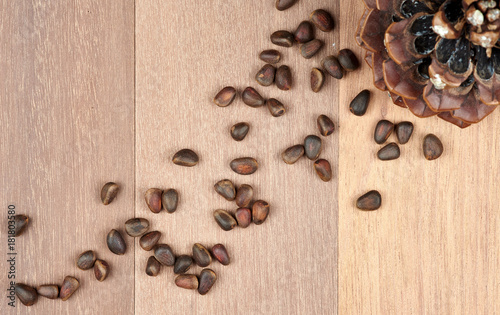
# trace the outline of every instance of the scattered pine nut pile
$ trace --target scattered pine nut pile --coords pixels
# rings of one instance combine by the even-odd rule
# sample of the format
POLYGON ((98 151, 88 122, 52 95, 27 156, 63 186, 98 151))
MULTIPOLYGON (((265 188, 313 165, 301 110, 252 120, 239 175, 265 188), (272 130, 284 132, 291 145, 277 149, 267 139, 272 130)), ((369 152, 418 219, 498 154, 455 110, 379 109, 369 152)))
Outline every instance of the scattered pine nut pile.
MULTIPOLYGON (((180 288, 196 290, 202 295, 206 295, 218 279, 216 273, 207 267, 212 263, 213 258, 225 266, 230 264, 230 255, 223 244, 214 244, 210 250, 199 242, 193 245, 191 254, 176 255, 170 245, 159 243, 162 233, 156 230, 150 231, 150 222, 144 218, 131 218, 124 223, 124 229, 127 235, 134 238, 140 237, 139 244, 143 250, 153 252, 145 264, 145 273, 149 276, 157 276, 163 267, 173 267, 173 272, 178 275, 175 279, 175 284, 180 288), (193 264, 205 268, 197 275, 187 273, 193 264)), ((250 224, 261 225, 267 220, 270 210, 269 202, 262 200, 254 200, 253 186, 243 184, 238 187, 228 179, 223 179, 214 184, 214 191, 229 201, 234 201, 238 207, 234 214, 227 210, 219 209, 212 212, 216 222, 224 231, 230 231, 236 227, 247 228, 250 224)), ((299 52, 305 59, 311 59, 324 47, 324 43, 315 37, 315 27, 323 32, 331 32, 334 28, 334 19, 326 10, 318 9, 311 13, 308 21, 302 21, 293 33, 285 30, 278 30, 270 35, 270 42, 285 49, 299 43, 299 52)), ((342 79, 345 74, 357 70, 360 66, 359 60, 350 49, 341 49, 337 56, 330 55, 321 60, 321 66, 312 68, 310 74, 310 85, 313 92, 320 92, 325 82, 325 73, 336 79, 342 79)), ((305 137, 302 143, 290 146, 282 152, 281 157, 286 164, 294 164, 304 155, 313 162, 312 165, 321 181, 328 182, 333 178, 330 162, 319 157, 322 151, 322 138, 312 134, 305 137)), ((277 49, 267 49, 259 53, 259 58, 266 63, 255 75, 256 82, 263 87, 276 86, 279 90, 288 91, 294 87, 292 73, 288 65, 274 66, 282 61, 282 55, 277 49)), ((79 280, 71 276, 66 276, 61 285, 55 284, 40 285, 36 288, 21 283, 15 284, 15 292, 20 301, 27 306, 35 304, 39 295, 51 299, 61 298, 66 301, 80 286, 79 280)), ((164 210, 173 214, 177 209, 180 201, 179 194, 175 189, 164 190, 157 188, 150 188, 145 193, 145 201, 151 212, 157 214, 164 210)), ((382 120, 377 123, 374 133, 374 141, 380 145, 385 143, 395 129, 399 145, 407 144, 415 128, 411 122, 402 122, 396 125, 386 120, 382 120)), ((273 117, 282 117, 286 112, 286 105, 274 98, 264 99, 254 87, 246 87, 241 94, 242 103, 254 108, 266 106, 273 117)), ((76 258, 76 266, 83 271, 93 269, 97 281, 104 281, 110 272, 111 267, 106 261, 99 259, 95 251, 86 250, 76 258)), ((256 159, 251 157, 241 157, 231 161, 229 167, 236 173, 242 175, 251 175, 257 171, 259 165, 256 159)), ((128 249, 119 227, 107 233, 106 243, 109 250, 116 255, 124 255, 128 249)), ((429 134, 424 138, 423 149, 425 158, 429 160, 437 159, 443 153, 443 145, 435 135, 429 134)), ((372 190, 357 199, 356 206, 362 210, 378 210, 382 203, 382 197, 378 191, 372 190)), ((198 165, 199 157, 192 149, 182 149, 173 155, 172 162, 178 166, 191 167, 198 165)), ((366 113, 370 99, 370 91, 364 89, 352 101, 348 107, 355 116, 362 116, 366 113)), ((213 102, 220 107, 227 107, 233 103, 238 95, 237 89, 232 86, 226 86, 215 95, 213 102)), ((380 149, 377 154, 378 158, 385 161, 397 159, 400 155, 400 147, 393 141, 380 149)), ((101 199, 103 204, 108 205, 115 199, 120 189, 118 184, 109 181, 101 189, 101 199)), ((317 119, 317 126, 319 134, 324 137, 331 135, 336 128, 332 118, 321 114, 317 119)), ((251 128, 249 122, 238 122, 231 127, 230 134, 235 141, 243 141, 251 128)), ((14 229, 14 238, 20 236, 28 224, 28 217, 24 215, 16 215, 13 221, 14 229)), ((276 0, 276 8, 281 11, 291 7, 299 0, 276 0)))

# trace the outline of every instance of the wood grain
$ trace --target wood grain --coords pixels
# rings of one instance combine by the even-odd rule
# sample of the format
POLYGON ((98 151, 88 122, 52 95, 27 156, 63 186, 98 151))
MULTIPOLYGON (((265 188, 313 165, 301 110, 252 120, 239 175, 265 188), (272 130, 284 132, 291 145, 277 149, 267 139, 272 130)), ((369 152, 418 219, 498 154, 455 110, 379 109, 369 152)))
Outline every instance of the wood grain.
MULTIPOLYGON (((362 69, 338 81, 328 78, 322 91, 316 95, 309 90, 309 72, 325 56, 348 46, 360 57, 364 55, 352 39, 363 7, 360 1, 301 1, 289 10, 278 13, 272 1, 191 0, 179 1, 140 0, 53 2, 0 1, 0 74, 0 117, 1 245, 7 245, 7 208, 10 203, 33 219, 27 232, 17 239, 16 280, 32 285, 61 282, 65 275, 74 275, 82 281, 81 289, 68 301, 40 299, 36 306, 9 308, 5 297, 0 304, 0 314, 156 314, 500 314, 500 223, 498 186, 500 143, 495 127, 500 124, 500 113, 494 113, 479 125, 462 130, 436 118, 419 119, 392 104, 385 93, 373 89, 369 67, 363 64, 362 69), (207 296, 175 287, 173 271, 165 266, 155 279, 144 274, 149 255, 127 236, 129 250, 125 256, 113 256, 104 244, 108 230, 122 227, 125 220, 133 216, 149 218, 153 229, 163 232, 161 242, 170 244, 177 254, 190 254, 192 243, 225 244, 233 262, 228 266, 212 263, 219 280, 207 296), (216 224, 211 213, 218 208, 234 211, 237 207, 216 194, 212 184, 224 178, 254 186, 257 198, 270 202, 271 214, 263 225, 223 232, 216 224), (316 33, 327 45, 317 57, 305 61, 296 48, 280 48, 270 44, 269 35, 277 29, 293 30, 314 9, 322 7, 335 14, 337 27, 333 33, 316 33), (315 118, 322 113, 333 118, 339 130, 325 139, 322 156, 331 162, 335 177, 328 183, 320 182, 307 158, 286 166, 279 155, 287 147, 302 142, 307 134, 317 134, 315 118), (383 118, 396 122, 408 120, 415 124, 415 133, 397 161, 379 162, 375 155, 379 147, 372 139, 376 122, 383 118), (258 86, 252 77, 263 64, 257 57, 262 49, 276 48, 284 54, 283 63, 291 67, 296 85, 288 92, 258 86), (249 108, 239 99, 227 108, 218 108, 210 100, 225 85, 233 85, 240 91, 249 85, 257 88, 264 97, 276 97, 288 107, 286 115, 274 119, 265 108, 249 108), (177 213, 152 214, 144 204, 143 192, 152 187, 178 189, 181 200, 177 213), (112 265, 111 277, 100 284, 90 271, 80 271, 73 264, 77 254, 91 248, 112 265), (444 141, 445 154, 434 162, 425 161, 420 148, 426 133, 434 133, 444 141), (382 192, 384 206, 376 212, 360 212, 353 206, 356 198, 372 188, 382 192), (372 90, 372 102, 365 117, 354 117, 348 110, 349 101, 364 88, 372 90), (251 176, 236 175, 229 168, 230 160, 247 155, 257 158, 261 168, 251 176), (200 154, 200 163, 192 168, 179 167, 170 162, 174 152, 188 147, 200 154), (99 202, 100 187, 111 179, 123 185, 117 201, 106 207, 99 202), (232 141, 228 128, 240 121, 248 121, 252 127, 244 142, 232 141)), ((6 250, 0 251, 2 289, 7 290, 6 250)), ((198 266, 189 272, 200 273, 198 266)))
POLYGON ((134 259, 133 248, 123 257, 114 256, 106 247, 105 238, 109 229, 122 226, 124 220, 133 215, 134 181, 134 97, 133 31, 134 1, 98 1, 82 0, 75 2, 34 1, 1 1, 0 6, 0 72, 2 76, 0 83, 0 150, 1 208, 1 270, 0 279, 2 291, 0 314, 93 314, 132 313, 134 302, 134 259), (51 283, 60 284, 67 274, 80 278, 81 287, 68 301, 40 299, 37 304, 28 308, 18 302, 15 309, 7 306, 7 207, 14 204, 18 214, 27 214, 31 219, 30 226, 24 234, 16 239, 16 281, 34 285, 51 283), (76 268, 74 261, 79 254, 88 249, 96 250, 99 257, 109 262, 112 270, 108 280, 102 283, 96 281, 92 271, 82 271, 76 268), (105 182, 111 180, 121 183, 123 189, 114 203, 105 207, 100 202, 100 188, 105 182))
MULTIPOLYGON (((500 122, 500 112, 495 112, 478 125, 462 130, 437 118, 418 119, 406 110, 393 105, 386 93, 373 89, 370 69, 364 64, 362 70, 340 82, 339 106, 340 137, 339 181, 339 314, 500 314, 500 274, 497 269, 500 264, 500 198, 498 191, 500 140, 496 129, 500 122), (415 124, 415 132, 409 143, 401 147, 401 156, 397 161, 385 162, 376 159, 376 152, 381 147, 373 142, 373 130, 377 122, 383 118, 396 122, 407 120, 415 124), (382 193, 383 205, 379 211, 367 213, 356 210, 354 206, 356 198, 371 189, 378 189, 382 193), (424 160, 421 147, 423 139, 427 133, 435 133, 446 147, 443 156, 435 161, 424 160), (357 93, 368 87, 373 93, 370 107, 365 117, 356 117, 349 112, 348 104, 357 93)), ((353 40, 357 23, 364 9, 359 0, 343 4, 339 21, 342 46, 353 48, 358 56, 365 56, 353 40)), ((394 135, 388 141, 397 141, 394 135)))
MULTIPOLYGON (((284 12, 276 11, 273 1, 202 1, 189 0, 181 6, 172 1, 138 1, 136 8, 136 49, 137 77, 136 124, 137 152, 136 165, 137 179, 136 202, 137 215, 151 219, 154 228, 164 232, 161 242, 169 243, 178 254, 190 254, 194 242, 210 245, 225 243, 233 261, 228 267, 215 263, 210 266, 220 278, 207 296, 175 287, 172 268, 163 268, 158 278, 149 278, 144 271, 149 254, 137 248, 136 257, 136 314, 166 313, 173 314, 250 314, 273 313, 278 314, 337 313, 337 180, 324 184, 314 172, 311 160, 303 159, 293 166, 281 162, 280 154, 286 147, 303 142, 305 135, 317 134, 316 117, 323 113, 337 119, 337 105, 331 100, 337 96, 337 83, 331 79, 317 96, 309 89, 309 73, 332 48, 327 46, 317 58, 306 60, 301 56, 297 47, 277 49, 284 54, 283 63, 292 69, 296 87, 284 93, 275 87, 260 87, 254 80, 255 73, 264 63, 257 58, 261 50, 278 47, 270 44, 269 35, 279 29, 293 30, 314 9, 321 5, 336 14, 338 5, 330 1, 305 1, 284 12), (212 186, 222 178, 229 178, 237 184, 251 184, 255 189, 256 197, 270 202, 271 211, 268 220, 262 225, 225 232, 218 227, 211 214, 218 208, 234 211, 237 207, 216 194, 212 186), (226 85, 234 85, 240 92, 247 86, 254 86, 265 97, 276 97, 287 106, 287 113, 279 118, 272 117, 266 108, 252 108, 244 105, 240 98, 227 108, 218 108, 211 100, 219 90, 226 85), (149 187, 176 188, 180 194, 180 206, 175 214, 152 214, 144 204, 143 195, 149 187), (256 173, 249 176, 236 175, 229 167, 230 160, 244 156, 256 157, 260 165, 256 173), (170 162, 174 152, 188 147, 199 154, 201 163, 191 168, 180 167, 170 162), (239 143, 232 140, 228 129, 239 121, 248 121, 252 127, 246 139, 239 143)), ((324 157, 330 160, 336 170, 338 137, 324 138, 324 157)), ((336 42, 338 33, 318 34, 329 46, 336 42)), ((199 273, 200 267, 189 272, 199 273)))

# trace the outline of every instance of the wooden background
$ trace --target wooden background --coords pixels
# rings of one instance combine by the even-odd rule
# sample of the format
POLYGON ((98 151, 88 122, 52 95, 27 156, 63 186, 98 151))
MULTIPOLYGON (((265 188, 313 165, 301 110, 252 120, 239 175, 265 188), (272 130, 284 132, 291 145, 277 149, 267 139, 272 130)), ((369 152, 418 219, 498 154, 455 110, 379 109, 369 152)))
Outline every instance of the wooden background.
MULTIPOLYGON (((40 299, 35 306, 10 308, 3 296, 0 313, 166 314, 500 314, 500 224, 498 184, 500 150, 496 127, 500 122, 500 113, 494 113, 479 125, 462 130, 436 118, 416 119, 407 111, 390 104, 387 95, 372 88, 370 71, 366 65, 337 82, 329 77, 322 91, 315 95, 308 87, 309 68, 319 65, 321 58, 348 46, 362 56, 352 37, 363 9, 362 1, 303 1, 283 13, 274 9, 274 1, 188 0, 184 1, 122 0, 61 2, 0 0, 0 116, 1 242, 6 249, 6 218, 9 203, 33 219, 27 232, 17 239, 17 281, 33 285, 60 283, 66 274, 80 278, 82 287, 67 301, 40 299), (163 235, 161 241, 170 244, 177 254, 189 253, 193 242, 226 244, 232 258, 230 266, 211 265, 220 279, 206 297, 175 287, 171 268, 165 268, 154 279, 143 273, 148 254, 127 236, 128 250, 124 256, 113 255, 105 246, 105 236, 111 228, 123 229, 123 221, 135 216, 148 218, 163 235), (317 57, 305 61, 295 48, 280 48, 284 64, 291 66, 296 86, 287 93, 274 87, 260 88, 252 78, 263 63, 256 57, 262 49, 274 48, 268 36, 277 29, 292 30, 316 8, 327 8, 337 19, 335 32, 316 34, 328 44, 317 57), (212 210, 236 208, 213 192, 213 183, 223 178, 253 185, 257 198, 269 201, 272 212, 264 225, 223 232, 212 219, 212 210), (331 161, 335 177, 327 184, 316 178, 310 160, 303 159, 291 167, 280 160, 280 151, 317 131, 315 119, 320 113, 333 117, 338 127, 334 135, 324 139, 323 157, 331 161), (374 158, 379 146, 372 141, 373 127, 381 119, 412 121, 416 127, 412 140, 402 147, 401 159, 387 163, 374 158), (278 97, 287 107, 287 115, 275 119, 265 108, 253 109, 238 101, 226 108, 218 108, 210 100, 226 84, 242 89, 249 85, 257 88, 266 97, 278 97), (150 187, 177 188, 181 199, 177 213, 152 214, 145 205, 142 194, 150 187), (77 254, 91 248, 111 264, 112 272, 106 282, 98 283, 91 272, 78 270, 73 263, 77 254), (426 133, 436 133, 445 144, 445 154, 431 163, 422 157, 421 142, 426 133), (383 194, 383 207, 377 212, 360 212, 354 208, 355 198, 373 188, 383 194), (251 176, 235 175, 228 166, 230 159, 247 155, 257 158, 261 168, 251 176), (354 117, 348 110, 349 101, 365 87, 373 91, 371 106, 364 117, 354 117), (191 148, 200 154, 200 163, 191 169, 173 165, 169 159, 180 148, 191 148), (107 207, 99 203, 100 186, 111 180, 123 185, 117 200, 107 207), (239 121, 248 121, 252 127, 246 139, 238 144, 229 137, 229 127, 239 121)), ((2 249, 0 279, 4 293, 7 288, 6 251, 2 249)))

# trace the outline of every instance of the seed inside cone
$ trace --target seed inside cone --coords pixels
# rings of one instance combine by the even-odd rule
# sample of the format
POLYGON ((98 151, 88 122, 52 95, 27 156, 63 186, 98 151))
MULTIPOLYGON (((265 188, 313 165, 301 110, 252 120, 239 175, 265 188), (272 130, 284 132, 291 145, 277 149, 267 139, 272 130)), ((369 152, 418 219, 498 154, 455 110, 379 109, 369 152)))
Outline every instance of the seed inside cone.
POLYGON ((155 188, 151 188, 146 191, 145 195, 145 199, 146 203, 151 211, 154 213, 159 213, 162 209, 162 195, 163 191, 161 189, 155 188))
POLYGON ((28 225, 29 221, 29 217, 25 215, 19 214, 21 215, 15 215, 14 218, 14 222, 15 226, 14 231, 14 236, 17 236, 15 237, 22 235, 28 225))
POLYGON ((250 209, 248 208, 238 208, 235 213, 235 217, 237 221, 237 225, 243 228, 245 228, 249 226, 252 222, 252 213, 250 209))
POLYGON ((175 263, 175 255, 173 251, 169 245, 165 244, 159 244, 155 246, 154 251, 154 255, 157 260, 163 265, 168 266, 173 266, 175 263))
POLYGON ((234 87, 228 86, 229 87, 225 87, 219 92, 218 92, 213 101, 217 106, 221 107, 225 107, 231 104, 234 100, 236 96, 236 90, 234 87))
POLYGON ((295 41, 299 43, 306 43, 314 39, 314 28, 312 24, 308 21, 302 21, 298 26, 294 34, 295 41))
POLYGON ((95 262, 97 258, 97 257, 94 251, 90 250, 88 250, 79 255, 76 262, 77 267, 82 270, 87 270, 93 268, 95 262))
POLYGON ((203 295, 207 294, 214 284, 217 278, 217 277, 214 271, 210 269, 203 269, 200 274, 199 278, 199 282, 198 291, 201 295, 203 295))
POLYGON ((268 108, 270 112, 273 117, 279 117, 285 114, 286 110, 283 104, 279 101, 273 98, 271 98, 266 101, 266 103, 268 108))
POLYGON ((294 146, 287 148, 281 155, 284 162, 288 164, 293 164, 299 160, 304 154, 305 150, 304 145, 294 145, 294 146))
POLYGON ((162 199, 162 207, 169 213, 173 213, 176 211, 178 204, 179 200, 179 196, 178 192, 174 189, 169 189, 165 191, 163 191, 161 199, 162 199))
POLYGON ((330 164, 327 160, 323 159, 320 159, 314 162, 314 168, 317 174, 320 179, 326 182, 330 181, 332 177, 332 172, 330 164))
POLYGON ((108 233, 107 238, 107 245, 111 252, 118 255, 123 255, 126 251, 126 244, 121 234, 117 230, 113 229, 108 233))
POLYGON ((248 123, 244 122, 240 122, 232 126, 230 132, 232 138, 236 141, 242 141, 246 136, 248 134, 249 130, 250 127, 248 123))
POLYGON ((269 86, 273 84, 275 79, 276 68, 273 65, 269 64, 265 64, 256 74, 255 79, 260 85, 265 86, 269 86))
POLYGON ((368 90, 363 90, 352 100, 349 107, 351 112, 355 115, 358 116, 363 116, 366 112, 369 104, 370 98, 370 91, 368 90))
POLYGON ((189 149, 183 149, 175 153, 175 154, 172 159, 173 163, 177 165, 183 166, 190 167, 197 165, 199 161, 199 158, 197 154, 193 151, 189 149))
POLYGON ((210 253, 207 248, 202 245, 202 244, 197 243, 192 246, 193 259, 197 265, 201 267, 205 267, 211 264, 212 260, 210 253))
POLYGON ((334 122, 327 116, 325 115, 319 115, 317 119, 317 124, 320 134, 324 136, 328 136, 332 134, 334 132, 335 128, 334 122))
POLYGON ((310 41, 300 45, 300 48, 301 54, 304 58, 309 59, 313 57, 315 55, 320 51, 324 44, 321 40, 318 39, 314 39, 310 41))
POLYGON ((76 292, 80 285, 79 281, 75 278, 70 276, 66 276, 64 279, 60 289, 60 296, 61 300, 65 301, 70 298, 72 294, 76 292))
POLYGON ((150 256, 147 261, 145 273, 149 276, 155 277, 159 274, 161 267, 160 263, 158 261, 154 256, 150 256))
POLYGON ((343 49, 339 52, 338 59, 338 60, 344 70, 349 71, 354 71, 358 69, 360 65, 358 58, 356 56, 351 50, 347 49, 343 49))
POLYGON ((264 99, 255 89, 251 87, 246 87, 242 94, 242 99, 245 104, 252 107, 259 107, 264 105, 265 104, 265 100, 264 99))
POLYGON ((125 229, 127 234, 132 237, 138 237, 146 233, 149 228, 149 222, 147 219, 141 218, 134 218, 127 220, 125 223, 125 229))
POLYGON ((243 175, 248 175, 252 174, 257 171, 258 167, 258 163, 254 158, 248 157, 245 157, 241 158, 235 159, 230 162, 230 166, 232 170, 238 174, 243 175))
POLYGON ((107 277, 109 273, 110 267, 109 269, 109 265, 106 261, 98 259, 95 263, 94 266, 94 274, 97 280, 100 282, 104 281, 107 277))
POLYGON ((276 45, 284 47, 292 47, 294 42, 294 35, 287 31, 281 30, 275 32, 271 34, 271 42, 276 45))
POLYGON ((111 203, 115 198, 116 197, 119 190, 119 185, 113 182, 108 182, 102 187, 101 192, 101 200, 104 205, 107 205, 111 203))
POLYGON ((291 71, 289 67, 285 65, 282 65, 276 70, 275 81, 276 86, 281 90, 282 90, 286 91, 291 89, 293 81, 291 71))
POLYGON ((177 257, 175 262, 173 270, 175 274, 182 274, 188 271, 190 268, 193 262, 192 258, 190 256, 184 255, 180 255, 182 256, 177 257))
POLYGON ((402 145, 407 143, 410 139, 413 132, 414 127, 412 123, 407 121, 403 122, 398 123, 395 127, 395 131, 398 139, 398 142, 402 145))
POLYGON ((306 157, 311 160, 314 160, 318 158, 322 150, 322 139, 317 136, 313 135, 309 135, 305 138, 304 143, 304 148, 306 157))
POLYGON ((423 149, 424 157, 428 160, 434 160, 438 158, 443 154, 444 148, 442 143, 438 137, 433 134, 429 134, 425 136, 423 143, 423 149))
POLYGON ((322 61, 322 66, 323 68, 328 74, 337 79, 342 79, 343 77, 343 69, 340 64, 338 60, 335 56, 327 56, 329 57, 325 57, 322 61))
POLYGON ((263 61, 270 64, 274 64, 278 63, 281 59, 281 55, 277 50, 271 49, 270 50, 266 50, 262 51, 259 55, 259 58, 263 61))
POLYGON ((194 290, 197 289, 199 284, 197 276, 192 274, 184 274, 177 276, 175 279, 175 284, 179 287, 181 288, 194 290))
POLYGON ((144 250, 149 251, 156 245, 159 240, 161 236, 161 232, 157 231, 152 231, 143 235, 139 240, 139 244, 144 250))
POLYGON ((398 145, 393 142, 388 144, 379 150, 377 154, 378 158, 383 161, 392 160, 396 159, 400 157, 400 149, 398 145))
POLYGON ((217 261, 223 265, 228 265, 230 262, 230 258, 226 249, 224 245, 222 244, 217 244, 212 247, 212 252, 217 261))
POLYGON ((57 299, 59 296, 59 289, 58 285, 41 285, 36 288, 36 290, 39 296, 42 296, 49 299, 57 299))
POLYGON ((324 83, 325 76, 323 71, 317 68, 314 68, 311 70, 310 81, 312 91, 316 93, 320 91, 324 83))
POLYGON ((36 290, 34 288, 21 283, 17 283, 14 288, 15 293, 18 298, 21 302, 23 304, 26 306, 30 306, 36 303, 38 299, 38 294, 36 290))
POLYGON ((225 231, 229 231, 233 229, 237 226, 237 223, 234 217, 228 212, 224 210, 219 209, 214 211, 214 216, 215 220, 220 227, 225 231))
POLYGON ((235 201, 238 206, 241 207, 245 207, 249 205, 253 197, 253 190, 252 186, 246 184, 242 184, 244 185, 239 186, 237 190, 235 201))
POLYGON ((379 192, 375 190, 372 190, 363 195, 357 199, 356 205, 358 209, 363 210, 376 210, 380 208, 382 201, 382 200, 381 196, 379 192))
POLYGON ((234 185, 231 181, 227 179, 223 179, 215 184, 214 188, 216 192, 227 200, 229 201, 233 201, 235 199, 236 195, 236 189, 234 185))
POLYGON ((261 200, 257 200, 253 205, 252 209, 253 223, 257 225, 259 225, 263 223, 267 218, 269 213, 269 204, 265 201, 261 200))
POLYGON ((327 11, 320 9, 313 11, 310 15, 310 19, 314 24, 319 29, 324 32, 329 32, 333 30, 334 26, 334 21, 332 16, 327 11))
POLYGON ((392 133, 394 129, 394 124, 391 122, 387 120, 380 120, 377 124, 375 128, 374 135, 374 139, 377 144, 382 144, 386 142, 386 141, 392 133))

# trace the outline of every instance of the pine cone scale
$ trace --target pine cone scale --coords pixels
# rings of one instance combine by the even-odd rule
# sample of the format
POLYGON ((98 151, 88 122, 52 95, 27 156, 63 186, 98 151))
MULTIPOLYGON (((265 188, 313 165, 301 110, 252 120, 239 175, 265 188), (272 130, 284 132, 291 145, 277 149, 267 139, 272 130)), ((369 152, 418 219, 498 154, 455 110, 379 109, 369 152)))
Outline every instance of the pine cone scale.
POLYGON ((482 0, 363 0, 367 9, 361 18, 356 37, 358 44, 367 51, 365 60, 372 70, 374 85, 381 90, 389 90, 392 101, 399 106, 406 107, 415 115, 421 117, 437 116, 462 128, 481 121, 495 110, 500 103, 500 14, 500 1, 482 0))

